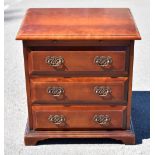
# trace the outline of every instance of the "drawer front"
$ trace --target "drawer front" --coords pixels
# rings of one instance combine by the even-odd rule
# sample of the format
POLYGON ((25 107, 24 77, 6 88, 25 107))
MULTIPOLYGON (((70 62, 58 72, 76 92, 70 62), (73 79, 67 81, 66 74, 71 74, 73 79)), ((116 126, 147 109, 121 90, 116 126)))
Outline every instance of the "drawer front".
POLYGON ((41 103, 46 104, 44 103, 57 104, 65 104, 72 103, 70 104, 81 103, 79 104, 88 103, 95 103, 93 104, 99 103, 97 104, 103 103, 108 104, 106 103, 117 104, 125 104, 127 101, 127 84, 128 78, 120 78, 122 77, 116 78, 99 78, 101 77, 93 78, 89 77, 85 78, 84 77, 82 78, 37 78, 31 79, 31 98, 33 103, 41 103))
POLYGON ((126 127, 126 107, 124 106, 113 106, 115 107, 109 106, 101 106, 97 107, 93 106, 89 107, 90 106, 77 107, 73 106, 75 107, 69 106, 71 107, 53 106, 34 106, 32 107, 33 115, 33 128, 37 130, 59 130, 72 129, 70 130, 76 129, 74 130, 83 129, 111 129, 125 129, 126 127))
POLYGON ((30 74, 35 75, 52 75, 56 76, 58 75, 69 76, 74 75, 78 76, 87 75, 87 76, 92 75, 98 76, 107 75, 119 76, 120 75, 128 75, 128 58, 127 56, 128 52, 124 51, 31 51, 29 55, 29 70, 30 74))

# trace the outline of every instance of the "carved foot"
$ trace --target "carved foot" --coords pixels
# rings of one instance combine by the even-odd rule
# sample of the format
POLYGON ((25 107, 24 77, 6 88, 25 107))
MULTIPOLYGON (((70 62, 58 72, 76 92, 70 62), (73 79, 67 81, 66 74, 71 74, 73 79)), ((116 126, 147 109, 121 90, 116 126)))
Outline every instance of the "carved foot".
POLYGON ((34 145, 38 144, 37 143, 40 139, 32 137, 26 137, 25 135, 24 141, 26 146, 34 145))
POLYGON ((129 145, 134 145, 135 143, 135 136, 130 136, 132 137, 125 137, 121 139, 123 140, 121 140, 124 144, 129 145))

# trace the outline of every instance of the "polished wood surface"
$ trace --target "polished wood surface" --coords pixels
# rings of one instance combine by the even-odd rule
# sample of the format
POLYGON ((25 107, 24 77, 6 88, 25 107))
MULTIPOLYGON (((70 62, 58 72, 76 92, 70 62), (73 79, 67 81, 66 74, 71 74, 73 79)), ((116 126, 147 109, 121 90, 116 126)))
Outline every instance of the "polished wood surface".
POLYGON ((128 78, 100 78, 102 77, 94 78, 88 78, 82 77, 84 78, 37 78, 31 79, 31 99, 33 103, 39 103, 45 105, 46 103, 51 104, 72 104, 85 104, 85 103, 89 104, 93 103, 97 105, 98 104, 106 104, 110 103, 115 105, 119 104, 123 104, 127 103, 127 94, 128 78), (112 92, 107 96, 103 97, 96 94, 94 88, 97 86, 105 86, 110 88, 112 92), (48 91, 47 91, 49 87, 60 87, 64 89, 64 93, 60 96, 55 97, 48 93, 48 91))
POLYGON ((49 48, 55 50, 54 48, 57 47, 59 47, 59 49, 63 49, 64 51, 64 48, 69 47, 73 49, 74 48, 78 49, 78 47, 82 47, 91 49, 98 48, 98 47, 103 48, 103 46, 107 46, 112 48, 115 47, 119 48, 131 46, 130 45, 131 40, 23 40, 24 44, 32 50, 40 50, 43 46, 45 51, 45 48, 49 48))
MULTIPOLYGON (((28 122, 25 134, 25 145, 35 145, 37 141, 52 138, 112 138, 121 141, 126 144, 135 144, 135 135, 131 123, 131 108, 132 86, 133 63, 134 49, 134 41, 141 38, 129 9, 125 8, 106 9, 102 8, 98 9, 50 9, 38 9, 29 9, 26 14, 24 20, 15 39, 23 41, 23 47, 26 83, 28 114, 28 122), (94 114, 101 115, 106 115, 110 116, 111 123, 104 127, 93 121, 94 114), (64 59, 62 66, 56 67, 50 66, 47 62, 47 56, 51 57, 58 56, 64 59), (59 126, 49 120, 49 115, 63 115, 66 121, 65 126, 59 126), (96 64, 94 60, 96 56, 100 56, 109 57, 110 66, 102 67, 96 64), (64 89, 62 95, 54 97, 48 89, 52 87, 60 87, 64 89), (107 97, 99 95, 100 91, 96 93, 96 87, 105 86, 101 92, 108 93, 107 97)), ((103 119, 99 118, 100 122, 103 119)))
POLYGON ((63 106, 54 106, 56 107, 47 106, 41 107, 43 106, 34 106, 32 107, 33 115, 33 119, 34 121, 33 128, 37 130, 58 130, 67 129, 71 130, 86 129, 84 130, 101 129, 125 129, 126 125, 126 107, 124 106, 111 107, 105 106, 97 106, 99 107, 93 106, 82 106, 84 107, 78 106, 65 107, 63 106), (110 117, 111 121, 108 125, 101 125, 94 121, 93 119, 96 114, 100 115, 102 114, 107 115, 110 117), (65 122, 61 124, 58 125, 51 122, 48 119, 50 115, 61 115, 65 118, 65 122))
POLYGON ((83 72, 89 72, 90 76, 92 72, 94 74, 100 73, 102 75, 116 75, 114 74, 121 75, 127 75, 128 73, 128 54, 124 47, 120 48, 105 47, 101 48, 91 48, 90 46, 90 50, 94 50, 95 51, 84 51, 88 48, 85 49, 81 47, 81 51, 71 51, 71 50, 76 48, 71 48, 70 50, 69 46, 66 50, 68 51, 31 51, 29 55, 29 68, 30 74, 37 75, 61 75, 65 74, 67 75, 72 74, 77 71, 77 74, 83 74, 83 72), (47 57, 51 56, 50 57, 56 56, 59 57, 61 56, 64 60, 64 62, 62 66, 58 67, 53 67, 46 63, 45 61, 47 57), (112 59, 112 64, 109 65, 105 67, 100 66, 95 63, 95 59, 97 56, 100 57, 102 56, 107 57, 111 57, 112 59), (105 48, 105 51, 96 51, 96 49, 104 50, 105 48))
POLYGON ((117 140, 123 142, 124 144, 128 144, 131 145, 135 144, 135 135, 132 127, 131 126, 130 130, 110 130, 92 130, 84 131, 86 130, 78 131, 70 131, 72 130, 64 131, 38 131, 30 130, 29 125, 27 124, 25 132, 25 136, 24 139, 25 145, 36 145, 38 141, 45 140, 51 138, 51 139, 56 138, 108 138, 117 140))
POLYGON ((130 49, 130 53, 129 58, 130 56, 129 69, 129 78, 128 93, 128 101, 127 108, 128 106, 127 117, 127 129, 130 129, 131 113, 132 101, 132 84, 133 72, 133 68, 134 54, 134 41, 131 41, 130 49))
POLYGON ((24 61, 25 75, 26 90, 27 96, 27 101, 28 115, 29 128, 32 129, 33 124, 32 115, 31 103, 31 99, 30 97, 31 95, 30 82, 29 83, 30 80, 28 62, 29 64, 28 60, 29 48, 28 49, 24 42, 23 41, 23 51, 24 61))
POLYGON ((140 36, 136 26, 133 20, 133 18, 129 9, 125 8, 89 8, 85 9, 81 8, 63 8, 57 9, 51 8, 47 9, 39 8, 32 8, 27 11, 23 22, 16 38, 16 39, 21 40, 96 40, 100 39, 103 40, 133 40, 140 39, 140 36))

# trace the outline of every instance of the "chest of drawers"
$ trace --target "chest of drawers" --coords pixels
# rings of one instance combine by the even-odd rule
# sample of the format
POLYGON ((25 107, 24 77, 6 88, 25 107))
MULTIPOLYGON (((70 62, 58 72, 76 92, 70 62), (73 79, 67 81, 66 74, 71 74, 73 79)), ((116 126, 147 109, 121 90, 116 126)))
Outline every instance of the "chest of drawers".
POLYGON ((16 38, 23 41, 23 48, 25 67, 28 113, 28 121, 25 133, 25 145, 35 145, 38 141, 51 138, 110 138, 120 140, 126 144, 135 144, 135 135, 132 128, 131 117, 132 76, 134 49, 134 40, 141 39, 129 9, 81 9, 28 9, 16 38))

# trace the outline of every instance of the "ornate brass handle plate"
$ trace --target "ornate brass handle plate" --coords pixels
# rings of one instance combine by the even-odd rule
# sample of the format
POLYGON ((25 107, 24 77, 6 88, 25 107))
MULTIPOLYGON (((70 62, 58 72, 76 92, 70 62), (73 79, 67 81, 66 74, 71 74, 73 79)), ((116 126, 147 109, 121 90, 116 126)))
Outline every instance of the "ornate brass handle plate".
POLYGON ((112 91, 110 87, 106 86, 98 86, 94 87, 94 92, 98 95, 102 97, 110 96, 112 93, 112 91))
POLYGON ((48 94, 52 95, 56 97, 60 96, 64 94, 64 89, 61 87, 57 87, 53 86, 55 87, 49 87, 47 90, 48 94))
POLYGON ((99 66, 103 67, 107 67, 111 65, 113 61, 112 62, 112 57, 108 56, 107 57, 105 56, 96 56, 94 59, 94 63, 95 63, 99 66))
POLYGON ((94 115, 94 116, 93 120, 97 123, 103 126, 108 126, 110 124, 111 120, 110 116, 108 115, 96 115, 98 114, 94 115))
POLYGON ((65 117, 62 115, 50 115, 48 118, 48 120, 54 124, 59 125, 65 123, 65 117))
POLYGON ((50 66, 55 67, 59 67, 63 65, 64 63, 64 59, 60 56, 47 56, 45 60, 46 63, 50 66))

